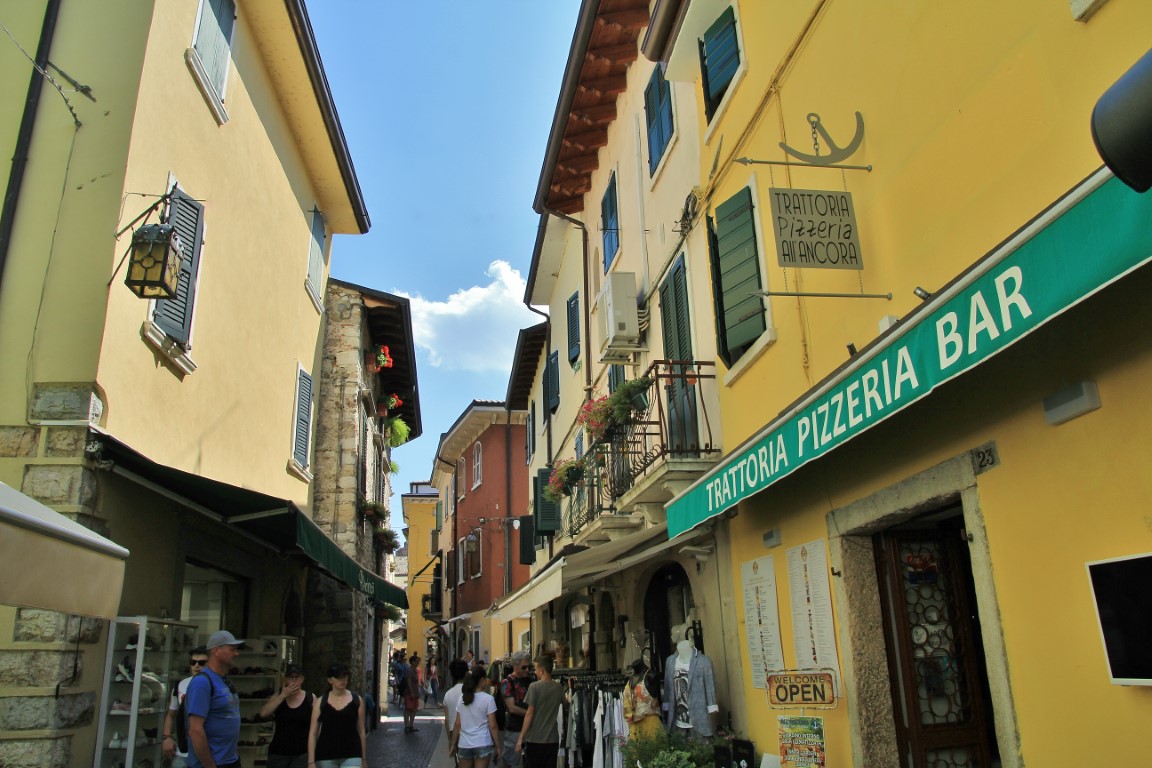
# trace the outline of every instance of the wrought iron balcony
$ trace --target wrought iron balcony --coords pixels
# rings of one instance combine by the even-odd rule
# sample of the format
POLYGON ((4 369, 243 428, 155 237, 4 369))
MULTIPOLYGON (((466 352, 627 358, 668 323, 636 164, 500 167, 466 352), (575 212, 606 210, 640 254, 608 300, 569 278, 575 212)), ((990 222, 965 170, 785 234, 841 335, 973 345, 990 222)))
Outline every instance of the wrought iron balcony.
POLYGON ((631 417, 625 422, 612 424, 588 450, 585 473, 563 507, 565 533, 575 538, 604 514, 631 513, 638 504, 666 502, 681 486, 686 487, 720 458, 721 448, 713 434, 712 418, 707 405, 716 403, 716 377, 713 363, 701 361, 660 360, 654 362, 642 376, 653 380, 648 390, 633 397, 631 417))

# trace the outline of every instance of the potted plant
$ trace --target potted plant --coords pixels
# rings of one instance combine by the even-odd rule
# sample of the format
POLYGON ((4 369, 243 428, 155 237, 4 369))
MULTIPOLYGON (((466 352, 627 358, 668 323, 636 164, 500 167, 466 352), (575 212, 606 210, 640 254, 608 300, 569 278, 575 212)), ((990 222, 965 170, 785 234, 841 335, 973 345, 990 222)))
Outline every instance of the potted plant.
POLYGON ((404 420, 398 416, 384 418, 381 424, 381 430, 386 436, 391 447, 395 448, 400 446, 408 441, 410 434, 410 428, 404 420))
POLYGON ((586 430, 592 443, 600 441, 612 425, 612 408, 607 395, 585 401, 581 407, 576 418, 577 424, 586 430))
POLYGON ((555 463, 546 486, 542 491, 545 497, 557 502, 561 501, 563 497, 570 496, 574 487, 584 475, 584 464, 582 459, 564 459, 555 463))
POLYGON ((383 551, 388 554, 393 554, 401 546, 396 532, 389 528, 385 527, 381 524, 376 530, 376 539, 383 551))
POLYGON ((382 511, 379 503, 375 501, 365 500, 361 502, 361 509, 363 516, 369 520, 375 519, 380 511, 382 511))
POLYGON ((376 354, 375 359, 378 369, 389 368, 393 367, 393 361, 390 352, 389 347, 382 344, 376 354))
POLYGON ((634 412, 647 410, 649 402, 647 393, 653 383, 652 377, 645 376, 620 383, 609 397, 609 401, 613 421, 621 424, 628 423, 631 419, 634 412))

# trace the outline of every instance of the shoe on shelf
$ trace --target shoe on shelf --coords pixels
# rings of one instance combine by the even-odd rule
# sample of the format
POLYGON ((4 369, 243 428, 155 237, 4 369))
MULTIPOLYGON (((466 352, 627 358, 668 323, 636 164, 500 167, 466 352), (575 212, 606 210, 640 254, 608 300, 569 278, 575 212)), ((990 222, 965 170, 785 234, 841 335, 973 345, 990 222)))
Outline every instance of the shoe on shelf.
POLYGON ((128 639, 128 641, 125 646, 125 649, 132 650, 136 649, 138 644, 138 634, 132 634, 128 639))
MULTIPOLYGON (((131 711, 131 704, 127 702, 122 702, 118 700, 114 700, 109 711, 116 712, 127 712, 131 711)), ((115 737, 119 737, 117 733, 115 737)))

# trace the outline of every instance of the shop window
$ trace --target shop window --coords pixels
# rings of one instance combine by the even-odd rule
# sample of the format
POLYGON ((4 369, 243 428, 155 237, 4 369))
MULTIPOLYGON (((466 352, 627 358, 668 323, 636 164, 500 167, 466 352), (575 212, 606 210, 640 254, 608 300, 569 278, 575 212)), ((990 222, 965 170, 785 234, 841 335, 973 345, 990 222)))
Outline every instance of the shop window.
POLYGON ((180 620, 197 626, 199 636, 205 637, 220 629, 227 629, 242 637, 245 630, 245 608, 248 602, 248 582, 235 575, 187 560, 184 569, 180 620))

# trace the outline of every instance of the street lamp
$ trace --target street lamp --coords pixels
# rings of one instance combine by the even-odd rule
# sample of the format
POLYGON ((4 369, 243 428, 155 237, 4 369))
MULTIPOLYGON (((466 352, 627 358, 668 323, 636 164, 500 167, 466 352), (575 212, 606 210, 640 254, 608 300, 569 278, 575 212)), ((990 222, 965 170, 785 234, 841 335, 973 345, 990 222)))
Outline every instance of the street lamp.
POLYGON ((128 288, 140 298, 172 299, 176 297, 182 257, 182 242, 173 224, 151 224, 140 227, 132 236, 131 255, 125 282, 128 288))

